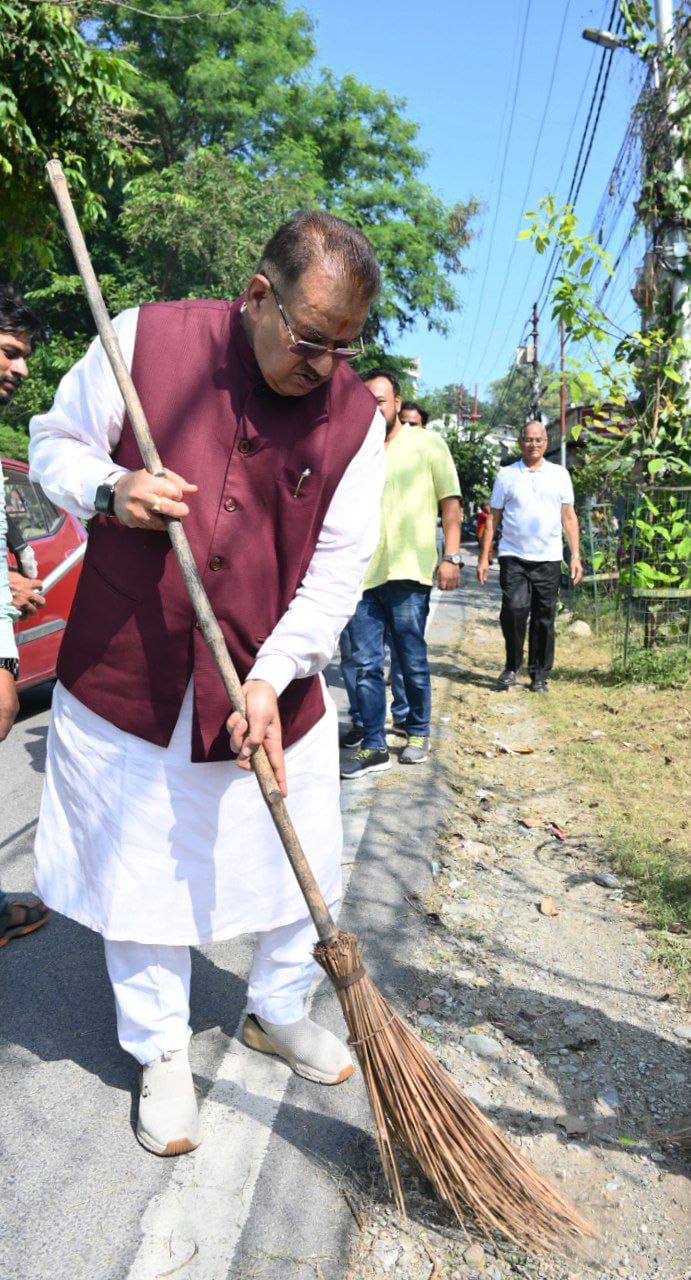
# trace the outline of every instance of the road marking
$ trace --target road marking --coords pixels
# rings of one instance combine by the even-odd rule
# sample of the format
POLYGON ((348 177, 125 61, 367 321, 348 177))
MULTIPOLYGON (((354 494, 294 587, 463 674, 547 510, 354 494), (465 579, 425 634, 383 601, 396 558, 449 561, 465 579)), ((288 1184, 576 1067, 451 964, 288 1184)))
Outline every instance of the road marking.
MULTIPOLYGON (((230 1273, 233 1257, 252 1206, 253 1198, 277 1115, 292 1074, 290 1068, 278 1060, 250 1051, 238 1041, 244 1013, 234 1038, 223 1057, 212 1086, 200 1109, 203 1142, 193 1156, 175 1159, 167 1188, 151 1200, 142 1217, 142 1240, 126 1280, 158 1280, 174 1272, 177 1280, 220 1280, 230 1273)), ((369 816, 369 800, 377 784, 375 777, 364 779, 344 793, 347 806, 342 814, 344 833, 343 860, 343 885, 345 894, 369 816), (366 804, 352 805, 355 796, 366 804)), ((326 978, 322 974, 311 995, 326 978)))
MULTIPOLYGON (((286 1063, 250 1051, 238 1041, 244 1014, 235 1036, 224 1055, 211 1088, 200 1109, 203 1141, 193 1156, 174 1160, 168 1187, 150 1201, 142 1217, 142 1241, 125 1280, 160 1280, 174 1273, 177 1280, 220 1280, 229 1274, 236 1248, 251 1210, 254 1194, 278 1113, 292 1074, 286 1063)), ((369 816, 371 799, 378 785, 375 774, 351 784, 342 793, 344 898, 369 816)), ((434 589, 431 597, 428 626, 432 623, 443 595, 434 589)), ((341 711, 345 709, 345 691, 332 689, 341 711)), ((311 995, 326 978, 322 974, 311 995)))

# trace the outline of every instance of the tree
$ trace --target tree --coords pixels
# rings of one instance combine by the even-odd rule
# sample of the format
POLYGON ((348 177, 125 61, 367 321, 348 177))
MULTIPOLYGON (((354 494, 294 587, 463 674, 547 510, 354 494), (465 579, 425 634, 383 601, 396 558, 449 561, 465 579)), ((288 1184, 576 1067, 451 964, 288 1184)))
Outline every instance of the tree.
POLYGON ((82 354, 90 338, 82 335, 70 338, 56 332, 46 340, 37 344, 29 362, 29 375, 11 402, 3 409, 0 424, 0 452, 12 457, 26 459, 28 447, 28 427, 31 416, 44 411, 50 403, 56 386, 63 374, 82 354))
POLYGON ((480 422, 469 427, 464 427, 460 436, 454 427, 447 427, 442 434, 451 452, 458 472, 464 509, 468 513, 489 498, 493 480, 499 465, 499 449, 488 437, 488 427, 480 422))
MULTIPOLYGON (((532 383, 532 367, 528 365, 518 365, 511 368, 506 375, 492 382, 490 389, 489 420, 494 427, 508 425, 517 430, 524 426, 530 415, 530 408, 533 396, 532 383)), ((541 412, 549 419, 559 413, 560 400, 558 390, 555 386, 555 380, 558 375, 553 365, 544 364, 539 367, 540 401, 541 412)))
MULTIPOLYGON (((8 185, 3 224, 16 229, 13 275, 21 282, 18 249, 23 235, 34 245, 45 234, 41 261, 52 270, 32 273, 24 292, 37 304, 55 339, 55 361, 37 353, 33 361, 34 388, 48 398, 73 351, 84 347, 93 330, 42 176, 44 153, 59 150, 80 205, 92 257, 111 311, 153 298, 237 294, 256 263, 263 244, 278 223, 299 207, 324 207, 357 223, 371 238, 379 254, 385 285, 366 328, 366 363, 393 362, 405 377, 410 362, 391 354, 395 336, 423 316, 430 328, 442 329, 457 300, 449 275, 463 269, 463 253, 472 233, 476 201, 446 206, 421 179, 426 158, 418 145, 418 126, 406 117, 404 102, 355 79, 312 70, 315 47, 310 17, 281 0, 247 0, 224 9, 217 0, 149 0, 141 6, 67 0, 59 5, 0 1, 0 13, 12 11, 11 41, 3 30, 1 49, 7 62, 25 59, 32 94, 18 75, 15 96, 43 129, 26 167, 25 184, 8 185), (46 23, 46 38, 63 96, 50 89, 45 127, 31 96, 41 103, 43 64, 35 39, 39 18, 46 23), (26 16, 32 59, 29 63, 19 19, 26 16)), ((15 145, 17 174, 26 157, 15 145)), ((5 99, 0 88, 0 121, 5 99)))
POLYGON ((240 293, 258 261, 264 244, 277 225, 285 219, 300 200, 296 179, 274 175, 261 178, 247 161, 225 156, 219 144, 194 150, 185 160, 135 179, 127 185, 119 224, 127 250, 128 274, 138 290, 157 298, 193 296, 232 297, 240 293))
MULTIPOLYGON (((448 424, 451 420, 456 423, 461 397, 464 410, 468 410, 475 403, 469 388, 453 383, 421 393, 425 406, 433 420, 442 420, 448 424)), ((490 421, 491 405, 478 400, 477 407, 479 418, 490 421)))
MULTIPOLYGON (((100 45, 126 52, 139 72, 135 91, 142 114, 141 126, 151 140, 153 165, 159 169, 178 163, 199 146, 219 144, 226 154, 246 158, 274 153, 292 111, 301 99, 301 75, 315 55, 311 20, 303 11, 287 12, 284 0, 249 0, 223 8, 219 0, 164 0, 149 0, 139 9, 135 6, 105 5, 94 32, 100 45)), ((302 158, 296 167, 303 173, 305 167, 302 158)), ((282 161, 287 159, 287 148, 282 148, 282 161)))
POLYGON ((0 216, 3 268, 8 274, 19 275, 23 267, 35 271, 36 263, 45 266, 53 264, 60 238, 58 221, 44 172, 45 161, 54 153, 59 154, 85 227, 94 224, 104 211, 103 189, 133 160, 137 135, 133 127, 133 99, 127 88, 133 77, 127 63, 113 52, 93 45, 80 33, 78 22, 85 7, 77 3, 68 8, 61 5, 0 0, 0 216))
MULTIPOLYGON (((420 178, 426 158, 417 143, 418 126, 404 116, 405 102, 362 83, 350 74, 340 80, 327 70, 315 77, 309 73, 315 51, 310 18, 300 10, 288 13, 284 0, 248 0, 241 6, 219 13, 218 0, 200 0, 194 20, 182 0, 153 0, 146 10, 163 15, 158 19, 126 7, 110 6, 96 28, 99 40, 110 48, 125 49, 139 73, 135 87, 143 129, 150 131, 154 169, 175 172, 201 147, 216 147, 218 174, 221 158, 248 165, 259 180, 294 190, 294 206, 321 205, 361 226, 374 242, 383 268, 384 290, 370 317, 366 336, 381 350, 422 315, 432 329, 444 330, 447 315, 459 305, 450 274, 463 270, 462 258, 479 205, 473 200, 447 207, 420 178)), ((224 186, 229 187, 237 169, 230 168, 224 186)))

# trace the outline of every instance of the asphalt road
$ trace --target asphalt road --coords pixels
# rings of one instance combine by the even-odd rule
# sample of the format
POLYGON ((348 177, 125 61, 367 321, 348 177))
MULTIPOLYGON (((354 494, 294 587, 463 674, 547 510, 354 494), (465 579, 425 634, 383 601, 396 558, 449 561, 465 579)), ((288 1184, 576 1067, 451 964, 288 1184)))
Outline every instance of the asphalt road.
MULTIPOLYGON (((250 1053, 238 1041, 252 940, 245 938, 193 951, 191 1062, 202 1095, 203 1144, 194 1155, 173 1161, 153 1158, 133 1138, 137 1067, 117 1046, 112 999, 98 936, 56 915, 45 928, 0 950, 0 1272, 12 1280, 215 1280, 260 1276, 262 1280, 340 1280, 354 1223, 342 1192, 343 1181, 369 1161, 374 1148, 368 1105, 359 1073, 341 1089, 323 1089, 296 1078, 282 1063, 250 1053)), ((410 900, 426 892, 439 805, 432 759, 425 767, 403 770, 398 784, 387 774, 344 785, 344 873, 350 879, 341 923, 356 930, 365 945, 368 970, 383 989, 403 999, 414 974, 410 961, 422 923, 410 900)), ((20 719, 0 752, 0 884, 9 892, 30 889, 32 843, 40 800, 51 689, 43 687, 24 696, 20 719)), ((463 616, 459 597, 442 597, 431 625, 430 640, 443 647, 456 643, 463 616)), ((314 996, 315 1017, 342 1034, 343 1026, 335 996, 324 980, 314 996)))

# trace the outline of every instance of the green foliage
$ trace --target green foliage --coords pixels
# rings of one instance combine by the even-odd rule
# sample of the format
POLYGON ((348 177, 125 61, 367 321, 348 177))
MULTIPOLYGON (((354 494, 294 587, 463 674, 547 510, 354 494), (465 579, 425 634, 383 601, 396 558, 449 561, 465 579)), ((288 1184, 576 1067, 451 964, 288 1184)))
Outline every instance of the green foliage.
POLYGON ((445 386, 427 391, 423 394, 424 405, 433 420, 443 420, 447 426, 451 421, 455 422, 457 417, 461 388, 459 384, 452 383, 445 386))
POLYGON ((299 186, 295 179, 274 175, 262 176, 246 161, 225 156, 219 144, 192 151, 186 159, 159 171, 149 172, 131 181, 125 188, 120 227, 127 252, 128 271, 151 288, 154 297, 165 298, 190 296, 233 297, 240 293, 259 260, 263 245, 277 225, 299 204, 299 186))
POLYGON ((613 671, 615 682, 619 684, 628 683, 647 683, 661 689, 681 689, 687 685, 691 671, 691 655, 686 645, 678 644, 664 648, 636 648, 631 651, 625 667, 622 662, 615 663, 613 671))
POLYGON ((451 452, 459 476, 463 505, 466 512, 474 510, 479 503, 489 498, 493 480, 499 466, 499 449, 487 438, 487 427, 480 422, 470 427, 463 427, 461 437, 454 427, 447 427, 442 434, 451 452))
POLYGON ((27 434, 23 431, 12 427, 0 419, 0 457, 26 461, 28 456, 28 446, 29 442, 27 434))
MULTIPOLYGON (((508 425, 518 431, 527 421, 533 396, 532 385, 532 367, 527 365, 521 365, 509 370, 506 375, 490 384, 490 421, 496 426, 508 425)), ((553 365, 544 364, 539 368, 540 402, 541 411, 549 418, 559 412, 559 393, 555 383, 557 375, 553 365)))
POLYGON ((60 237, 54 207, 44 172, 45 161, 53 154, 59 155, 85 227, 92 226, 104 212, 103 188, 132 161, 135 136, 132 125, 131 69, 121 57, 91 44, 80 34, 78 23, 85 6, 0 0, 0 224, 2 228, 2 254, 8 270, 16 274, 21 263, 52 265, 60 237))
MULTIPOLYGON (((588 443, 594 478, 601 484, 604 475, 611 480, 659 478, 678 483, 691 477, 691 437, 688 432, 687 389, 683 376, 684 361, 688 355, 688 344, 676 332, 676 318, 668 313, 644 329, 625 335, 611 354, 599 358, 597 348, 608 344, 611 323, 596 303, 589 277, 597 260, 612 274, 611 257, 591 239, 580 236, 572 208, 555 209, 552 196, 542 200, 539 213, 529 213, 530 224, 526 231, 538 249, 555 243, 562 251, 561 270, 555 280, 551 296, 553 318, 565 322, 567 338, 577 341, 587 338, 595 353, 594 366, 570 358, 568 382, 570 398, 590 403, 597 412, 607 405, 622 408, 623 423, 611 425, 609 439, 590 435, 588 443), (641 392, 635 405, 631 398, 632 381, 641 392)), ((587 485, 588 471, 580 478, 587 485)))
POLYGON ((577 220, 572 205, 556 208, 553 196, 549 195, 540 201, 539 212, 531 211, 524 214, 529 224, 519 234, 519 239, 530 239, 539 255, 554 247, 559 248, 562 270, 555 278, 550 295, 552 304, 552 318, 564 322, 569 337, 576 342, 587 338, 596 342, 603 342, 607 335, 607 328, 603 323, 603 314, 597 306, 587 281, 598 261, 612 276, 611 258, 592 237, 579 235, 577 220))
MULTIPOLYGON (((313 78, 308 72, 315 52, 311 21, 301 9, 289 13, 283 0, 248 0, 240 7, 219 15, 218 0, 200 0, 198 21, 163 22, 114 5, 98 24, 100 38, 126 50, 139 73, 136 91, 144 126, 151 135, 155 170, 163 170, 174 185, 198 148, 215 148, 214 170, 226 192, 240 172, 245 187, 253 175, 267 185, 267 214, 260 227, 246 226, 241 238, 259 240, 274 211, 280 219, 286 209, 319 205, 361 226, 373 241, 383 267, 384 289, 368 325, 368 336, 382 348, 423 315, 431 329, 446 330, 446 317, 459 303, 449 275, 463 270, 462 258, 479 205, 473 200, 447 207, 419 177, 427 158, 417 145, 418 126, 404 116, 405 103, 348 75, 340 80, 328 70, 313 78), (221 178, 222 156, 227 158, 228 174, 221 178)), ((177 267, 178 292, 196 292, 199 256, 211 258, 218 232, 215 227, 206 246, 197 233, 192 279, 177 267)), ((151 11, 184 14, 188 6, 181 0, 153 0, 151 11)), ((246 217, 250 224, 257 213, 254 199, 246 217)))
POLYGON ((89 247, 111 312, 159 297, 235 295, 243 288, 271 231, 297 207, 324 207, 359 224, 376 244, 386 286, 365 330, 367 353, 360 365, 388 361, 405 377, 410 362, 388 355, 396 337, 422 316, 430 328, 443 329, 457 301, 450 274, 463 270, 462 258, 479 207, 473 199, 447 207, 421 178, 427 158, 418 145, 418 126, 406 117, 405 102, 348 76, 314 72, 313 20, 283 0, 247 0, 224 9, 217 0, 195 0, 192 13, 186 0, 150 0, 140 7, 72 0, 63 5, 0 0, 0 68, 10 89, 0 88, 0 159, 12 164, 12 177, 0 195, 7 273, 23 284, 50 327, 56 357, 35 353, 28 387, 12 414, 15 428, 48 404, 71 353, 84 348, 93 330, 43 175, 44 157, 59 152, 88 235, 89 247))
MULTIPOLYGON (((287 12, 284 0, 245 0, 224 9, 219 0, 195 0, 191 17, 189 0, 146 0, 146 14, 124 6, 104 5, 95 31, 100 42, 124 52, 138 70, 137 97, 142 113, 142 127, 151 141, 155 168, 165 168, 178 162, 200 146, 220 144, 227 154, 249 158, 257 154, 273 154, 292 111, 301 104, 302 74, 315 55, 311 21, 304 11, 287 12), (164 14, 163 21, 147 15, 164 14)), ((297 157, 300 174, 304 171, 303 155, 297 157)), ((284 147, 280 158, 285 161, 288 149, 284 147)))
POLYGON ((656 66, 657 74, 647 83, 637 108, 644 151, 648 158, 637 207, 640 217, 652 223, 667 219, 688 224, 691 204, 691 12, 685 4, 677 5, 673 45, 661 49, 654 37, 652 10, 648 0, 620 0, 625 21, 626 43, 636 55, 656 66))
MULTIPOLYGON (((1 429, 20 435, 28 436, 28 427, 31 416, 44 411, 49 407, 56 387, 62 376, 84 352, 91 336, 79 336, 70 338, 58 332, 48 340, 37 345, 29 361, 30 374, 9 405, 3 409, 0 421, 1 429)), ((25 452, 18 453, 15 446, 14 457, 25 457, 25 452)))

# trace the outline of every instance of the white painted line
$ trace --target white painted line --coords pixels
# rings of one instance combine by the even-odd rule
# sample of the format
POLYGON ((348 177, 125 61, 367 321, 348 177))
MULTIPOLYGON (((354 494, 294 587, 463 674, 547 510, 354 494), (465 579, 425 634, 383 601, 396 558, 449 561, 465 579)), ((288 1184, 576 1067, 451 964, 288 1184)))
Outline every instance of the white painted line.
MULTIPOLYGON (((220 1280, 229 1274, 236 1249, 252 1206, 254 1193, 280 1106, 292 1074, 289 1067, 274 1058, 265 1057, 244 1047, 237 1038, 240 1027, 219 1065, 216 1078, 201 1108, 203 1142, 194 1155, 172 1161, 171 1178, 165 1190, 151 1200, 142 1217, 142 1242, 125 1280, 160 1280, 174 1273, 176 1280, 220 1280)), ((369 816, 371 798, 378 784, 375 776, 348 785, 342 800, 344 836, 343 867, 344 897, 369 816)), ((443 594, 435 590, 432 594, 429 618, 431 624, 443 594)), ((332 690, 341 704, 343 691, 332 690)), ((321 975, 314 987, 311 998, 325 976, 321 975)))
MULTIPOLYGON (((203 1142, 194 1155, 172 1160, 171 1178, 165 1190, 151 1200, 142 1217, 142 1242, 125 1280, 160 1280, 174 1272, 176 1280, 220 1280, 230 1273, 233 1257, 248 1217, 276 1117, 292 1074, 289 1067, 275 1058, 266 1057, 243 1047, 238 1038, 244 1015, 233 1040, 224 1055, 213 1084, 200 1110, 203 1142)), ((369 803, 344 811, 344 897, 369 815, 369 803)), ((368 799, 375 784, 357 784, 357 796, 368 799)), ((324 977, 323 973, 315 984, 307 1008, 324 977)))

